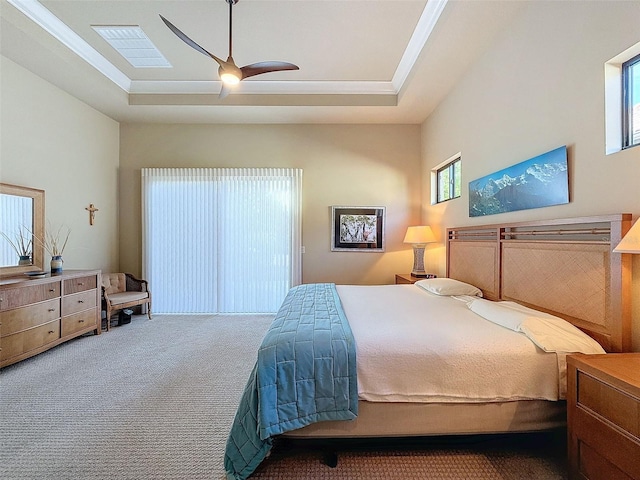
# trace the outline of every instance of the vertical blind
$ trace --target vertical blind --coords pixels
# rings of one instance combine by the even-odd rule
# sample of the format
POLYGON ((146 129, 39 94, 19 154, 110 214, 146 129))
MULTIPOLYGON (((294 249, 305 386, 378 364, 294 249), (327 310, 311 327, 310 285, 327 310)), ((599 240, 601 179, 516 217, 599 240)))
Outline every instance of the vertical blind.
POLYGON ((301 282, 301 202, 302 170, 269 168, 174 168, 170 169, 146 168, 142 171, 142 209, 143 273, 153 293, 154 313, 269 313, 276 312, 289 289, 301 282))
POLYGON ((25 238, 24 246, 30 246, 29 240, 31 240, 33 235, 33 199, 16 195, 0 194, 2 198, 2 213, 0 216, 0 230, 7 238, 0 236, 0 266, 14 266, 18 264, 18 252, 16 252, 11 243, 13 243, 17 248, 21 249, 21 236, 25 238))

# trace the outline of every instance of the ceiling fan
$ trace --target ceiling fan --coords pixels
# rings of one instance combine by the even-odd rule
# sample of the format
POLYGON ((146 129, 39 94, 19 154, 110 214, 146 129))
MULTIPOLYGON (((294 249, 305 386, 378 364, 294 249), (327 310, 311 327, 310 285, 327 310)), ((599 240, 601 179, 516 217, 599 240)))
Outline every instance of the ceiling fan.
POLYGON ((160 14, 160 17, 169 29, 188 45, 200 52, 216 61, 219 65, 218 72, 223 85, 219 95, 220 99, 225 98, 230 92, 232 86, 237 84, 242 80, 249 77, 271 72, 287 70, 299 70, 298 66, 288 62, 272 61, 259 62, 241 67, 237 66, 232 56, 232 12, 233 6, 240 0, 225 0, 229 5, 229 49, 227 61, 225 61, 212 54, 196 43, 160 14))

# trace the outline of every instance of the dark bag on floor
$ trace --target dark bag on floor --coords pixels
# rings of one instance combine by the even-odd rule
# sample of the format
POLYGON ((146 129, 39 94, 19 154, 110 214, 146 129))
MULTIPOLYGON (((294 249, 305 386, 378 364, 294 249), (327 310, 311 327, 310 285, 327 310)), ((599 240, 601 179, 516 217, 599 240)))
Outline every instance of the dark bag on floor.
POLYGON ((119 312, 118 325, 120 326, 125 324, 129 324, 131 321, 131 315, 133 314, 133 310, 128 309, 124 309, 119 312))

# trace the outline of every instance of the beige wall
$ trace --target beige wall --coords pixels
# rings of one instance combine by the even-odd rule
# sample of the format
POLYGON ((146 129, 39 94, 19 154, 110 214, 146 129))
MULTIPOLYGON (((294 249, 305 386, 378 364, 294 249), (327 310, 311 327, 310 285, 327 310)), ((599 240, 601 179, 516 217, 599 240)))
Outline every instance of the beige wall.
MULTIPOLYGON (((615 213, 632 213, 635 220, 640 214, 638 183, 640 179, 640 147, 606 156, 604 122, 604 63, 640 41, 640 2, 531 2, 523 15, 474 66, 422 127, 423 159, 423 220, 437 227, 440 232, 446 227, 488 223, 615 213), (570 204, 476 218, 468 217, 468 182, 563 145, 567 145, 569 153, 570 204), (430 169, 457 152, 462 152, 463 191, 461 198, 434 206, 430 205, 430 169)), ((640 258, 634 258, 633 340, 634 350, 640 351, 640 258)), ((443 248, 434 248, 428 252, 428 262, 443 275, 445 269, 443 248)))
MULTIPOLYGON (((119 158, 119 124, 4 57, 0 57, 0 182, 45 189, 45 213, 52 226, 70 226, 72 231, 64 255, 64 269, 102 269, 106 271, 117 268, 118 257, 117 246, 118 229, 117 212, 117 173, 119 158), (88 213, 85 209, 91 202, 99 209, 94 226, 90 226, 88 213)), ((50 258, 45 256, 45 269, 50 258)))
POLYGON ((420 126, 380 125, 181 125, 123 124, 121 130, 120 173, 120 265, 126 271, 141 272, 140 170, 144 167, 290 167, 303 169, 303 244, 307 250, 303 257, 303 282, 329 282, 346 284, 374 284, 393 283, 395 272, 410 272, 413 260, 411 247, 402 243, 406 227, 419 221, 420 211, 420 151, 420 126), (330 205, 386 206, 386 253, 330 252, 330 205))

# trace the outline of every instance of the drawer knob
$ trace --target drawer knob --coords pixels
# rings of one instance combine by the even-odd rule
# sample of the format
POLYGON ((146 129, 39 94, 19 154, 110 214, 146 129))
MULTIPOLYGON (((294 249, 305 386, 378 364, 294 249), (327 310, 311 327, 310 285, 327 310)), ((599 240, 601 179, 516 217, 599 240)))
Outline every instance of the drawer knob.
POLYGON ((55 289, 51 289, 53 288, 49 289, 49 292, 55 292, 55 289))
POLYGON ((79 323, 84 323, 85 321, 86 320, 83 319, 79 320, 79 323))
POLYGON ((48 310, 49 312, 53 312, 56 310, 53 308, 49 308, 48 310))
POLYGON ((49 334, 53 334, 55 332, 51 330, 47 333, 49 334))
POLYGON ((84 303, 84 300, 79 300, 78 303, 84 303))

